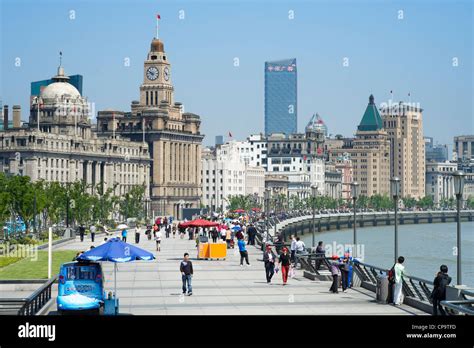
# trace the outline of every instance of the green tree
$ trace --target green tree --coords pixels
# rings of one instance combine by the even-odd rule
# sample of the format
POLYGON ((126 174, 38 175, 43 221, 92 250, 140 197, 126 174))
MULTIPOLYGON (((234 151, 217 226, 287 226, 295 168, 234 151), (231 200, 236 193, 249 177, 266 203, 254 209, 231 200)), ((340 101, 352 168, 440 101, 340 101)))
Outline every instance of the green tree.
POLYGON ((119 203, 119 210, 120 214, 126 218, 135 218, 140 219, 144 218, 144 201, 145 185, 136 185, 131 188, 128 192, 124 194, 122 199, 119 203))
POLYGON ((466 206, 470 209, 474 209, 474 196, 470 195, 467 199, 466 202, 466 206))
POLYGON ((32 183, 29 176, 12 176, 8 182, 8 191, 11 198, 11 204, 12 210, 16 215, 20 216, 25 224, 26 232, 30 233, 31 224, 34 222, 35 213, 36 214, 43 210, 45 202, 44 191, 41 182, 37 183, 32 183))
POLYGON ((70 211, 72 220, 76 222, 80 225, 89 222, 92 218, 92 208, 93 200, 88 192, 87 192, 91 185, 86 184, 82 179, 81 181, 77 181, 67 185, 67 194, 69 198, 70 204, 70 211))
MULTIPOLYGON (((0 174, 0 226, 2 229, 2 234, 3 234, 3 227, 5 223, 11 215, 10 206, 11 208, 11 194, 8 188, 9 180, 7 176, 2 172, 0 174)), ((1 237, 5 239, 4 235, 1 237)))
POLYGON ((434 201, 432 196, 426 196, 422 198, 420 198, 417 202, 417 206, 424 209, 432 208, 434 205, 434 201))
POLYGON ((402 198, 403 203, 406 208, 412 208, 416 206, 417 202, 418 201, 414 198, 412 197, 406 197, 402 198))

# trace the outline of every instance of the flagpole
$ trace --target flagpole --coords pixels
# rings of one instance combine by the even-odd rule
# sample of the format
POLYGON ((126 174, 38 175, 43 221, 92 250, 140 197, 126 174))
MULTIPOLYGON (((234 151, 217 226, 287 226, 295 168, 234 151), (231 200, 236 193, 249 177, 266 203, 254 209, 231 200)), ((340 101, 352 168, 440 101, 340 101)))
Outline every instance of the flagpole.
POLYGON ((40 131, 40 114, 39 116, 40 108, 40 97, 38 94, 37 103, 38 110, 37 113, 37 127, 39 133, 40 131))
POLYGON ((160 38, 159 37, 159 15, 157 15, 156 20, 156 39, 160 38))

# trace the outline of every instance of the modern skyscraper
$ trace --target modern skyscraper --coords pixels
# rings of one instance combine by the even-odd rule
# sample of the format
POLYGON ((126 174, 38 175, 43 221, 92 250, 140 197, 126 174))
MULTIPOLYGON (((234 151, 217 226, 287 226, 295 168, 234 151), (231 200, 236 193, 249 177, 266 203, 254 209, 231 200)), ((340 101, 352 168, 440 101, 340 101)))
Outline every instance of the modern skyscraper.
POLYGON ((265 134, 279 133, 292 134, 297 133, 297 77, 296 58, 277 61, 265 62, 265 134))
POLYGON ((418 106, 401 102, 397 104, 391 104, 381 108, 381 112, 384 123, 383 125, 388 134, 391 146, 391 171, 390 175, 399 177, 401 181, 401 193, 402 197, 406 197, 421 198, 425 196, 425 141, 423 135, 423 126, 422 109, 418 106))
POLYGON ((387 132, 383 129, 383 121, 375 104, 373 94, 369 98, 369 103, 356 133, 356 137, 353 141, 353 148, 347 150, 351 155, 353 166, 353 172, 354 180, 360 184, 360 194, 366 196, 371 196, 377 194, 389 194, 390 182, 390 143, 387 132))

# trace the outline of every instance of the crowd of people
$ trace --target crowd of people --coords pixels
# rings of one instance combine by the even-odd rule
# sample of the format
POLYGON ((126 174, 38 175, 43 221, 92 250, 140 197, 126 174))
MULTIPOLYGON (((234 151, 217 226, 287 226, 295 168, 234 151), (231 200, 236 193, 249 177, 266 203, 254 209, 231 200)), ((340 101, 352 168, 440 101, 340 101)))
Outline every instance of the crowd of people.
MULTIPOLYGON (((171 217, 157 217, 152 225, 147 225, 143 227, 137 223, 135 227, 135 244, 140 244, 140 236, 144 232, 148 240, 154 240, 156 244, 156 251, 161 252, 161 242, 163 238, 176 238, 176 234, 181 239, 196 240, 196 248, 202 241, 212 243, 225 243, 228 249, 234 249, 236 244, 240 255, 240 267, 251 266, 249 258, 248 245, 255 246, 258 233, 255 223, 259 218, 246 216, 207 218, 217 224, 212 227, 184 227, 171 217)), ((273 239, 264 232, 262 236, 263 260, 266 283, 271 284, 273 276, 280 271, 283 285, 287 285, 288 279, 294 277, 299 255, 307 254, 307 247, 299 237, 291 235, 289 249, 286 245, 282 235, 278 235, 273 239)), ((319 241, 317 246, 313 250, 316 255, 315 267, 318 271, 324 262, 332 275, 332 282, 329 291, 336 294, 341 287, 343 293, 352 286, 352 258, 349 252, 345 253, 343 257, 335 256, 326 259, 326 252, 323 242, 319 241)), ((403 280, 407 275, 404 264, 406 258, 399 256, 397 261, 387 273, 389 285, 389 302, 397 306, 403 304, 403 280)), ((448 268, 445 264, 441 266, 433 281, 434 285, 431 295, 433 310, 433 315, 442 315, 446 314, 440 303, 446 299, 446 288, 451 282, 451 278, 448 274, 448 268)), ((179 267, 182 277, 182 289, 184 294, 192 295, 192 286, 193 268, 189 253, 185 253, 179 267)), ((126 243, 128 231, 126 227, 120 231, 121 239, 126 243)), ((81 225, 79 229, 80 240, 84 242, 85 227, 81 225)), ((93 243, 97 229, 94 225, 89 228, 93 243)), ((79 252, 74 259, 75 259, 83 252, 79 252)), ((107 236, 103 242, 107 243, 107 236)))

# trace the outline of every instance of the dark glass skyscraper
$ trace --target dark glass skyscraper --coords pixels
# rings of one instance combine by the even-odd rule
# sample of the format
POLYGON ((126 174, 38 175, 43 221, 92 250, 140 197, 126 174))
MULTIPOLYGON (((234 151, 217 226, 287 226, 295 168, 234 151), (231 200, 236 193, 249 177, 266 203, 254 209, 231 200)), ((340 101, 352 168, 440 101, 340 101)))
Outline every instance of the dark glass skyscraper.
POLYGON ((265 62, 265 134, 280 133, 292 134, 297 132, 297 77, 296 58, 284 60, 265 62))

